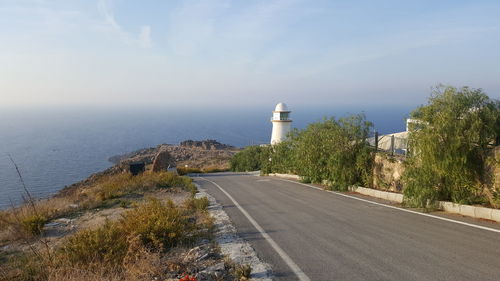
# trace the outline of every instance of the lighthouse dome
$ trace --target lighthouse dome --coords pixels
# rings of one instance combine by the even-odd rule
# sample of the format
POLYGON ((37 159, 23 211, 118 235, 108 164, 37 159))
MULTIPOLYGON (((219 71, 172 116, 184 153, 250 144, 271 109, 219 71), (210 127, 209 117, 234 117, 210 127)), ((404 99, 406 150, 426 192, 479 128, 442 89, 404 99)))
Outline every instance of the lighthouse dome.
POLYGON ((287 105, 284 103, 281 102, 276 105, 275 110, 277 112, 287 112, 289 111, 287 105))

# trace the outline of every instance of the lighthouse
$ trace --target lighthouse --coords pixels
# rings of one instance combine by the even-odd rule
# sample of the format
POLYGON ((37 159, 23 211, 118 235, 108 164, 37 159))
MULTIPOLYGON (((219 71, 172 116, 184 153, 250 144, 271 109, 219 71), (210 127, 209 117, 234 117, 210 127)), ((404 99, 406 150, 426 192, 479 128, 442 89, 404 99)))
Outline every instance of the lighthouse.
POLYGON ((291 126, 292 120, 290 119, 290 115, 291 111, 290 111, 285 103, 278 103, 276 106, 271 119, 272 124, 273 124, 271 140, 271 145, 276 144, 282 141, 286 138, 288 134, 291 130, 291 126))

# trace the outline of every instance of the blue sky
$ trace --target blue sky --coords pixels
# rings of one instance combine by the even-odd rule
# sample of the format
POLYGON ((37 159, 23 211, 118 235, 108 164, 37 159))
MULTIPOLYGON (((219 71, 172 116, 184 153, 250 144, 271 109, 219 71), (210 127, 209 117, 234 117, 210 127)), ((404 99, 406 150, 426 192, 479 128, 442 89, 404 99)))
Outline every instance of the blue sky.
POLYGON ((246 106, 268 104, 284 101, 290 104, 325 105, 380 104, 409 105, 425 103, 431 87, 439 83, 482 88, 493 98, 500 97, 500 1, 400 1, 327 1, 275 0, 257 1, 203 0, 197 1, 53 0, 0 0, 0 105, 151 105, 246 106))

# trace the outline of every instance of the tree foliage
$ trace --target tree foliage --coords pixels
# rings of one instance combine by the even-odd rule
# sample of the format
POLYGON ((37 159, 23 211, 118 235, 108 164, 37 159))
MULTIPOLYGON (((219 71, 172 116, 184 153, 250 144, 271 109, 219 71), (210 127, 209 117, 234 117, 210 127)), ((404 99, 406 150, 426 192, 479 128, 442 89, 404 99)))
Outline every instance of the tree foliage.
POLYGON ((272 146, 268 146, 263 152, 264 154, 262 158, 262 167, 261 171, 265 174, 272 173, 282 173, 295 174, 297 173, 296 164, 296 156, 294 152, 294 147, 296 143, 290 139, 297 134, 292 132, 289 136, 289 139, 286 140, 272 146))
POLYGON ((340 190, 347 190, 348 186, 353 185, 371 185, 372 163, 372 159, 371 150, 368 145, 367 140, 370 129, 372 124, 366 120, 364 115, 360 114, 338 119, 330 118, 310 125, 304 130, 298 132, 294 139, 296 144, 295 149, 296 168, 299 175, 312 182, 322 183, 325 179, 332 188, 340 190))
POLYGON ((291 173, 301 175, 305 181, 320 183, 326 180, 333 189, 346 190, 348 186, 356 184, 371 185, 372 165, 372 154, 367 142, 367 138, 372 124, 366 120, 365 115, 353 115, 348 117, 339 119, 331 118, 311 124, 305 129, 292 131, 286 140, 276 145, 265 147, 249 147, 234 156, 231 162, 232 171, 244 171, 260 169, 264 173, 291 173))
POLYGON ((248 146, 243 150, 234 155, 230 162, 231 171, 241 172, 248 171, 256 171, 261 169, 262 158, 264 154, 263 152, 265 148, 258 146, 248 146))
POLYGON ((498 138, 499 128, 499 102, 491 99, 480 89, 472 89, 467 87, 459 88, 439 86, 433 91, 427 105, 419 107, 411 113, 411 118, 417 121, 410 127, 409 146, 410 152, 404 177, 405 183, 404 195, 409 205, 426 208, 431 203, 437 200, 449 200, 459 203, 478 203, 483 196, 485 189, 490 183, 491 175, 488 176, 487 161, 493 143, 498 138))

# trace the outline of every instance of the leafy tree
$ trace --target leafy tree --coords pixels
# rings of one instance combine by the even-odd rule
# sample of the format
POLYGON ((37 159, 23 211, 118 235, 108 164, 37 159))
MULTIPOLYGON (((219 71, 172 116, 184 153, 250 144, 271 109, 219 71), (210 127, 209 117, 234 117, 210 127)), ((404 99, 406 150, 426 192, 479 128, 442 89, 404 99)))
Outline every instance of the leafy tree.
POLYGON ((340 190, 347 190, 348 186, 356 184, 366 185, 370 185, 371 181, 372 167, 372 159, 371 150, 366 141, 372 124, 366 120, 363 114, 351 116, 337 120, 334 118, 326 119, 321 122, 314 123, 310 125, 304 130, 299 132, 294 140, 296 153, 295 160, 298 174, 302 176, 307 180, 320 183, 324 180, 328 181, 332 188, 340 190))
POLYGON ((262 170, 264 174, 273 172, 278 173, 284 173, 295 174, 296 172, 295 164, 296 164, 294 149, 295 142, 293 140, 294 135, 296 135, 296 130, 290 133, 287 140, 281 142, 272 146, 268 146, 267 149, 262 157, 262 170))
POLYGON ((261 170, 264 174, 273 172, 280 173, 291 173, 300 175, 306 181, 310 182, 321 183, 326 179, 332 188, 340 190, 347 190, 348 186, 357 184, 367 186, 371 185, 371 181, 373 162, 372 152, 366 140, 372 124, 366 120, 365 116, 361 114, 338 119, 333 118, 325 119, 321 122, 312 123, 304 130, 295 130, 290 133, 286 140, 275 145, 263 147, 249 147, 235 155, 231 161, 231 170, 238 171, 261 170))
POLYGON ((240 172, 245 171, 256 171, 261 169, 262 158, 263 152, 263 148, 259 146, 248 146, 243 150, 234 155, 230 162, 230 166, 232 171, 240 172))
POLYGON ((491 178, 488 174, 487 161, 493 142, 498 139, 499 127, 499 102, 491 99, 480 89, 473 89, 466 87, 459 89, 452 87, 438 86, 432 93, 427 105, 419 107, 411 113, 411 118, 417 120, 410 128, 409 143, 410 152, 404 177, 406 203, 412 206, 427 208, 429 204, 438 200, 449 200, 459 203, 476 203, 482 198, 491 178))

